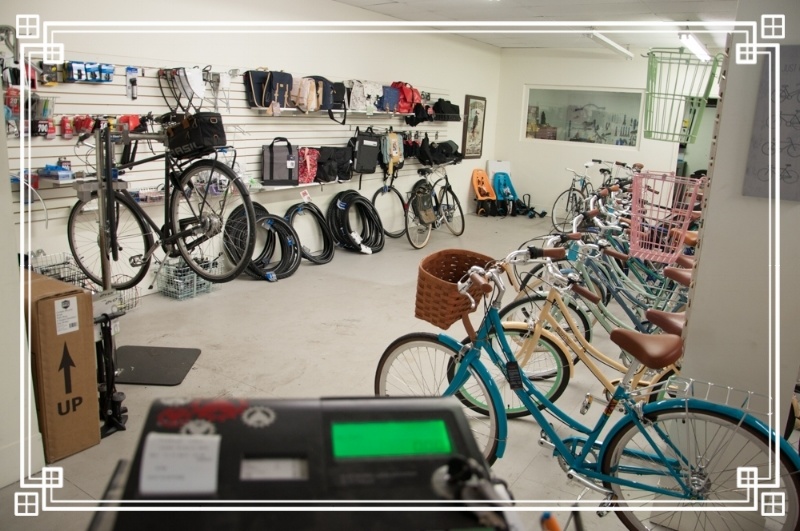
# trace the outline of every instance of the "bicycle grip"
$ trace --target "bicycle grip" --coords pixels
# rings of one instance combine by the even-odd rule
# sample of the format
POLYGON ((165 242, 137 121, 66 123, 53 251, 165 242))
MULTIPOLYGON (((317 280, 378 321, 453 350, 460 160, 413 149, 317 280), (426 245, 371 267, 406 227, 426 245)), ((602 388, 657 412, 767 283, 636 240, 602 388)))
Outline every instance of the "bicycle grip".
POLYGON ((584 219, 591 219, 595 217, 600 213, 600 209, 593 209, 583 213, 584 219))
POLYGON ((529 254, 532 259, 543 258, 550 258, 556 260, 561 260, 567 257, 567 249, 562 247, 546 248, 541 248, 530 246, 528 249, 529 254))
POLYGON ((611 192, 617 192, 620 190, 620 186, 617 184, 608 187, 608 190, 611 192))
POLYGON ((601 297, 590 290, 584 287, 577 284, 571 284, 571 290, 580 296, 586 299, 595 304, 601 301, 601 297))
POLYGON ((606 255, 612 258, 625 262, 629 259, 628 255, 610 248, 604 248, 602 252, 606 255))
POLYGON ((607 197, 609 194, 609 189, 607 188, 603 188, 599 190, 598 190, 596 195, 600 197, 607 197))
POLYGON ((480 274, 476 272, 469 274, 473 286, 477 286, 480 292, 484 294, 488 294, 492 292, 493 288, 491 284, 480 274))

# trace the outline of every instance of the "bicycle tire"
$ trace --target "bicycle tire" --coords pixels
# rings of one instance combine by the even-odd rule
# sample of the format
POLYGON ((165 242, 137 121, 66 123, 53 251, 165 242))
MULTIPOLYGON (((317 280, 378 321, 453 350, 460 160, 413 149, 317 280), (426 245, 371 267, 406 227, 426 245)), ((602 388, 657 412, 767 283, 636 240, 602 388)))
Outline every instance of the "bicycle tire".
MULTIPOLYGON (((533 351, 518 355, 522 346, 529 340, 531 333, 527 326, 503 322, 503 332, 510 345, 522 371, 526 374, 535 387, 553 403, 559 398, 567 387, 571 376, 567 356, 559 346, 549 338, 542 335, 538 347, 533 351)), ((501 394, 507 418, 518 418, 530 415, 530 412, 511 388, 504 374, 494 364, 484 363, 501 394)), ((468 408, 482 415, 489 415, 489 410, 486 403, 482 401, 480 393, 476 393, 474 386, 465 385, 457 391, 456 397, 468 408)), ((501 351, 496 339, 496 333, 492 333, 489 338, 495 351, 501 351)), ((448 369, 448 382, 452 381, 457 364, 453 363, 448 369)), ((544 404, 538 404, 539 409, 544 409, 544 404)), ((466 338, 463 343, 470 341, 466 338)))
MULTIPOLYGON (((449 384, 447 373, 448 367, 452 365, 458 353, 442 342, 437 335, 429 333, 411 333, 394 340, 382 354, 376 372, 374 389, 376 396, 442 396, 449 384)), ((495 462, 498 442, 499 422, 493 408, 488 415, 481 415, 464 405, 463 410, 479 449, 489 464, 495 462)), ((474 381, 475 394, 483 393, 484 403, 491 403, 491 398, 484 384, 473 367, 469 367, 471 376, 467 383, 474 381)))
MULTIPOLYGON (((131 265, 131 261, 138 256, 143 257, 154 244, 154 239, 148 223, 138 214, 138 207, 133 199, 120 192, 114 192, 117 232, 117 248, 120 259, 116 261, 109 259, 111 281, 111 287, 120 290, 130 289, 138 284, 148 272, 151 261, 147 260, 139 266, 131 265)), ((67 232, 69 248, 80 270, 98 287, 103 288, 101 254, 99 244, 99 231, 102 224, 99 218, 100 212, 97 203, 97 193, 92 191, 92 198, 88 201, 79 200, 71 209, 67 224, 67 232)))
POLYGON ((295 273, 300 266, 302 255, 300 248, 299 238, 294 229, 283 217, 271 214, 266 214, 258 217, 256 223, 258 239, 268 242, 263 251, 251 261, 246 271, 255 278, 263 280, 278 280, 287 278, 295 273), (276 260, 276 252, 280 253, 276 260))
POLYGON ((433 224, 429 224, 422 221, 411 206, 410 201, 414 199, 413 197, 409 202, 406 212, 405 218, 406 236, 409 242, 414 249, 422 249, 428 244, 433 228, 433 224))
POLYGON ((563 192, 556 198, 551 211, 551 221, 554 228, 560 232, 572 232, 572 222, 584 209, 585 197, 579 190, 571 188, 563 192))
POLYGON ((621 480, 633 481, 633 486, 604 481, 605 486, 614 492, 617 506, 625 508, 628 501, 642 502, 654 497, 660 501, 673 499, 666 495, 658 495, 634 486, 642 483, 642 477, 657 478, 658 486, 667 490, 678 489, 672 474, 676 474, 695 488, 695 500, 676 498, 669 506, 683 505, 687 507, 719 507, 717 511, 676 511, 665 508, 663 512, 654 507, 616 511, 617 516, 628 529, 650 529, 648 521, 671 529, 680 520, 681 529, 797 529, 799 511, 797 502, 800 490, 800 473, 786 454, 781 452, 779 480, 786 495, 786 515, 775 519, 764 519, 751 512, 736 511, 726 512, 724 502, 751 505, 751 490, 736 488, 737 466, 756 467, 758 479, 771 477, 770 442, 752 427, 725 413, 694 405, 684 405, 681 399, 679 408, 646 413, 644 424, 629 417, 626 424, 619 429, 603 450, 601 468, 603 473, 621 480), (645 441, 647 436, 659 442, 658 448, 669 462, 665 463, 655 455, 652 445, 645 441), (643 426, 644 435, 637 424, 643 426))
POLYGON ((331 232, 324 215, 317 205, 310 203, 301 202, 291 206, 287 211, 284 217, 295 230, 295 220, 307 212, 310 214, 320 232, 323 243, 323 249, 316 251, 312 251, 303 245, 298 245, 303 258, 314 264, 320 265, 330 262, 333 258, 335 250, 335 243, 331 232))
POLYGON ((373 254, 381 251, 385 243, 385 237, 379 214, 370 201, 355 190, 346 190, 335 195, 331 200, 328 206, 325 217, 336 244, 347 250, 355 252, 368 252, 373 254), (351 225, 350 215, 354 211, 361 225, 360 233, 351 225))
POLYGON ((173 233, 185 235, 177 239, 176 247, 190 268, 201 278, 216 283, 228 282, 239 276, 250 264, 255 244, 255 214, 248 190, 234 171, 222 163, 209 159, 202 159, 192 164, 181 173, 178 186, 173 190, 171 206, 173 233), (243 207, 243 215, 237 216, 235 224, 226 222, 235 207, 234 201, 243 207), (229 243, 234 240, 238 243, 234 249, 229 243))
POLYGON ((458 236, 463 235, 465 228, 465 217, 459 200, 450 187, 447 185, 441 188, 439 200, 439 213, 443 218, 445 224, 453 235, 458 236))
POLYGON ((383 186, 376 190, 371 199, 373 205, 380 217, 383 227, 384 234, 388 237, 393 238, 400 238, 406 233, 405 218, 405 211, 407 206, 399 190, 392 186, 383 186))

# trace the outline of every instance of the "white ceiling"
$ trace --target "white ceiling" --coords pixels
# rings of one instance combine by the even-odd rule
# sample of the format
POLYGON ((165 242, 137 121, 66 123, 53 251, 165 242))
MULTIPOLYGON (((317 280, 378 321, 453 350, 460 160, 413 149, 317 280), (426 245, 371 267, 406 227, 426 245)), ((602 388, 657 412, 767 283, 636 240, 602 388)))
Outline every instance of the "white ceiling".
POLYGON ((644 49, 661 47, 676 48, 680 46, 676 32, 690 24, 693 32, 710 48, 722 49, 727 37, 718 29, 706 34, 711 28, 698 23, 735 21, 738 0, 468 0, 334 0, 338 2, 405 21, 472 21, 577 22, 574 26, 554 27, 487 27, 478 28, 450 27, 449 30, 465 29, 488 31, 484 33, 459 33, 463 36, 501 48, 591 48, 599 46, 584 35, 597 23, 596 30, 627 48, 644 49), (644 23, 642 25, 607 27, 600 26, 599 21, 644 23), (548 30, 569 30, 574 33, 543 33, 548 30), (672 26, 660 27, 648 23, 676 23, 672 26), (541 33, 521 33, 513 30, 535 30, 541 33))

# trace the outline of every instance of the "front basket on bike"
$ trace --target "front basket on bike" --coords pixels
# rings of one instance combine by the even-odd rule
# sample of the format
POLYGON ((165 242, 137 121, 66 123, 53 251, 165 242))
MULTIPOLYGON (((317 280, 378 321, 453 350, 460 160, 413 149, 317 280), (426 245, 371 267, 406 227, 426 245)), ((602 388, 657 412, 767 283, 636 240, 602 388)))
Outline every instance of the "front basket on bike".
MULTIPOLYGON (((440 328, 446 330, 464 315, 472 311, 469 299, 458 292, 457 284, 467 273, 471 267, 477 265, 482 267, 493 260, 492 258, 472 251, 457 249, 447 249, 431 254, 422 260, 419 267, 416 296, 415 316, 440 328)), ((469 293, 477 303, 480 299, 481 293, 477 286, 472 286, 469 293)))

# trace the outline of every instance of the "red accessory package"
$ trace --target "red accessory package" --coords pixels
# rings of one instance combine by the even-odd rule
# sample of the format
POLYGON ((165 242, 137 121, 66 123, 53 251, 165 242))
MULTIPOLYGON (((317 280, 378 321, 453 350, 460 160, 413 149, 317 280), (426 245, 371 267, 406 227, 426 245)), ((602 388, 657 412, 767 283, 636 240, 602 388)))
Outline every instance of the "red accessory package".
POLYGON ((80 134, 92 133, 94 129, 95 121, 91 116, 85 115, 79 115, 74 118, 73 123, 74 131, 80 134))
POLYGON ((70 139, 73 137, 74 131, 71 119, 67 116, 63 116, 60 121, 60 126, 61 134, 62 138, 66 139, 70 139))

